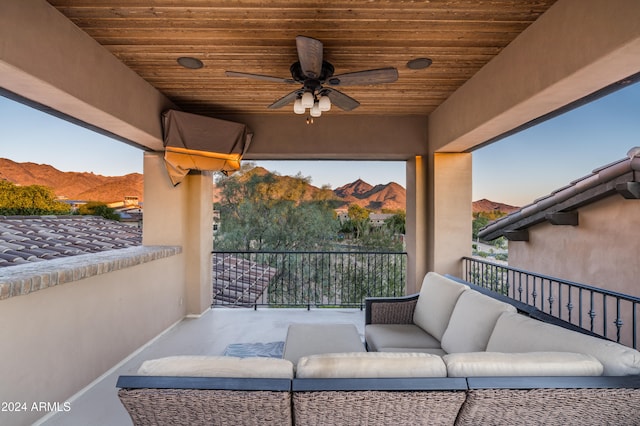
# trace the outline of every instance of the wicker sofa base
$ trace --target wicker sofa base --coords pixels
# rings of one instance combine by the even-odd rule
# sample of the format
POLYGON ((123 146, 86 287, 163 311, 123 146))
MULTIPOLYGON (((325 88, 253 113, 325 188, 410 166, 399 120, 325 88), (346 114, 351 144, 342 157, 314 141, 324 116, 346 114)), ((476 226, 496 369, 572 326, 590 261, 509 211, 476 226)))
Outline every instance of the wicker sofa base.
POLYGON ((266 391, 247 391, 196 389, 119 389, 118 396, 129 413, 134 425, 196 426, 201 425, 253 425, 258 426, 267 425, 280 426, 292 423, 291 412, 291 396, 289 392, 266 391))
POLYGON ((296 379, 290 380, 128 376, 120 376, 118 395, 136 425, 366 425, 511 425, 515 424, 574 425, 640 425, 640 376, 614 377, 497 377, 471 378, 372 378, 296 379))
POLYGON ((457 414, 465 399, 465 392, 433 391, 426 392, 362 391, 318 391, 316 392, 295 392, 293 396, 294 417, 296 424, 313 426, 336 425, 404 425, 408 426, 421 425, 453 425, 457 414))

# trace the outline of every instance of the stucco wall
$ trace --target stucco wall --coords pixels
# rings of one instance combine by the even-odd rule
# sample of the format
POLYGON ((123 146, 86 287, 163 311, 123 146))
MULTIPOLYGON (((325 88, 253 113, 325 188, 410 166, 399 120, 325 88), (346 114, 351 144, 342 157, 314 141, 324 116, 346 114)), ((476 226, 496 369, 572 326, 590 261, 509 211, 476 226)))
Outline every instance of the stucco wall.
POLYGON ((640 263, 636 260, 640 249, 640 239, 637 234, 640 227, 640 200, 627 200, 618 195, 615 195, 579 209, 579 226, 555 226, 545 222, 529 229, 529 242, 509 242, 509 265, 515 267, 569 280, 604 288, 640 297, 640 263))
POLYGON ((147 342, 185 316, 184 263, 184 255, 180 254, 113 272, 49 288, 26 295, 14 297, 0 301, 0 401, 26 402, 27 411, 19 413, 0 412, 0 425, 28 425, 48 412, 31 411, 33 402, 63 403, 70 397, 147 342))

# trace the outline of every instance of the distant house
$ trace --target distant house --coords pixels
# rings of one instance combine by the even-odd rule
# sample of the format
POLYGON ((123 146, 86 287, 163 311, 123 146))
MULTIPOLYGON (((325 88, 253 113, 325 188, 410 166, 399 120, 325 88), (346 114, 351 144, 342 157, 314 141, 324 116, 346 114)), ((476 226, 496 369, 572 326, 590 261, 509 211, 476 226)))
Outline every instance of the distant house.
POLYGON ((386 220, 389 219, 395 215, 393 214, 392 214, 370 213, 369 216, 369 221, 371 226, 376 227, 383 226, 386 220))
POLYGON ((142 229, 143 215, 143 210, 141 206, 134 207, 125 207, 114 210, 120 217, 120 222, 127 225, 138 228, 142 229))
MULTIPOLYGON (((375 227, 384 225, 384 221, 394 216, 394 214, 369 213, 369 221, 370 225, 375 227)), ((338 218, 341 224, 349 220, 348 209, 337 209, 335 211, 338 218)))
POLYGON ((491 240, 504 236, 509 240, 509 265, 518 268, 636 296, 640 296, 640 263, 637 259, 640 252, 640 148, 631 149, 626 158, 599 168, 587 175, 520 209, 489 224, 479 232, 480 239, 491 240))
POLYGON ((111 208, 118 209, 125 208, 140 207, 141 205, 140 200, 139 202, 139 197, 135 196, 124 196, 123 200, 105 204, 111 208))
POLYGON ((340 222, 341 223, 342 223, 346 222, 349 218, 347 209, 335 209, 335 212, 337 217, 340 222))
POLYGON ((59 201, 69 205, 71 208, 71 212, 76 212, 81 206, 87 204, 87 201, 81 200, 72 200, 68 199, 65 197, 57 197, 57 201, 59 201))

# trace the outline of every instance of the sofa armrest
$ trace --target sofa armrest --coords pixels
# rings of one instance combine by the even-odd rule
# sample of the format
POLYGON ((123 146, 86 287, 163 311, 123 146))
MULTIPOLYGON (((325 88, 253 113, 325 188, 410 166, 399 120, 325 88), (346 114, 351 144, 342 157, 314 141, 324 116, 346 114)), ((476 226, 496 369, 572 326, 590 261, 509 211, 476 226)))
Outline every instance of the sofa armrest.
POLYGON ((386 298, 382 297, 378 298, 369 298, 365 299, 365 324, 413 324, 413 315, 419 294, 415 294, 401 297, 386 298))
POLYGON ((118 380, 118 398, 130 416, 134 425, 244 424, 278 426, 292 424, 291 379, 198 377, 146 376, 120 376, 118 380))
POLYGON ((504 424, 570 424, 591 425, 614 424, 637 424, 640 393, 637 377, 507 377, 467 378, 469 389, 464 403, 456 419, 456 425, 504 424))

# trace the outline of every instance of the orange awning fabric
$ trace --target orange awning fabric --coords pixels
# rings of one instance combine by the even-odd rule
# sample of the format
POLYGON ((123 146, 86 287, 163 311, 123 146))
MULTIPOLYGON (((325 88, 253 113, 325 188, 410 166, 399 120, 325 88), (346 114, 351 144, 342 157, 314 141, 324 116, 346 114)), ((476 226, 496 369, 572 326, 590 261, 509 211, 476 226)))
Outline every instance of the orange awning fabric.
POLYGON ((227 175, 239 169, 241 159, 247 150, 251 140, 252 134, 246 125, 229 121, 173 110, 169 110, 162 113, 163 123, 165 154, 164 158, 166 167, 173 185, 178 185, 191 170, 208 171, 221 171, 227 175))

